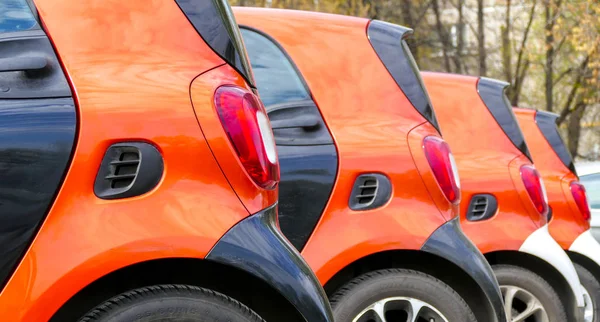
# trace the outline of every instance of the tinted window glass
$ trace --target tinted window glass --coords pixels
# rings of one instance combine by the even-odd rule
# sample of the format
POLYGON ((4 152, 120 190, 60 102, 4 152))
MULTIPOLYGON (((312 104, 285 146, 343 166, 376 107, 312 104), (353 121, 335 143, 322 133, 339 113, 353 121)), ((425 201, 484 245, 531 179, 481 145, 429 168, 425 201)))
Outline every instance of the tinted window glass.
POLYGON ((233 67, 249 82, 251 86, 255 85, 252 73, 243 42, 240 34, 239 29, 227 0, 175 0, 194 27, 208 45, 221 57, 233 67))
POLYGON ((510 103, 505 93, 505 89, 508 85, 508 83, 481 77, 478 83, 478 92, 482 100, 496 121, 500 126, 512 143, 526 156, 531 160, 530 154, 523 135, 517 121, 510 103))
POLYGON ((564 165, 570 169, 575 175, 576 172, 572 157, 566 146, 559 133, 556 125, 556 121, 557 115, 549 112, 537 111, 535 117, 536 123, 538 127, 544 136, 564 165))
POLYGON ((310 95, 298 73, 284 52, 271 40, 265 36, 257 32, 248 29, 242 28, 242 34, 249 56, 255 78, 256 83, 261 99, 267 108, 272 105, 296 101, 309 100, 311 99, 310 95))
POLYGON ((583 183, 586 189, 587 198, 591 208, 596 209, 600 209, 600 174, 593 174, 580 177, 580 182, 583 183))
POLYGON ((406 43, 403 39, 412 33, 412 30, 401 26, 380 21, 374 20, 369 24, 368 31, 368 37, 376 53, 397 84, 418 112, 435 127, 439 130, 437 120, 429 97, 421 77, 420 72, 412 54, 406 43))
POLYGON ((2 0, 0 3, 0 33, 5 32, 11 32, 35 29, 39 29, 39 26, 26 0, 2 0))

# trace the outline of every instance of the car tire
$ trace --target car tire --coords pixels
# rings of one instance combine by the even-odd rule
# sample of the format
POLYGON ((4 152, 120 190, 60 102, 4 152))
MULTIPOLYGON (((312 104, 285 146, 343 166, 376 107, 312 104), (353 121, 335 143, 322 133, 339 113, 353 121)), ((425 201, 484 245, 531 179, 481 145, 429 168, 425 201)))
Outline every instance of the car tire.
POLYGON ((158 285, 140 288, 118 295, 96 307, 78 321, 83 322, 120 322, 173 321, 224 322, 263 322, 265 321, 249 308, 237 301, 220 293, 195 286, 171 284, 167 285, 158 285))
POLYGON ((518 296, 523 296, 528 297, 532 295, 536 298, 544 309, 550 322, 563 322, 567 321, 567 315, 564 306, 556 292, 545 279, 529 270, 521 267, 510 265, 494 265, 492 267, 501 288, 505 305, 511 305, 513 311, 507 314, 509 317, 519 313, 526 299, 519 299, 518 296), (511 303, 515 303, 515 305, 508 304, 507 295, 506 290, 509 288, 519 289, 523 290, 513 296, 516 300, 512 300, 511 303))
MULTIPOLYGON (((384 305, 392 308, 384 314, 397 314, 397 320, 408 320, 407 311, 398 311, 399 306, 404 310, 405 305, 400 303, 404 298, 413 299, 424 302, 437 310, 448 321, 476 322, 475 316, 465 301, 451 288, 441 281, 431 276, 418 271, 403 269, 385 269, 367 273, 355 278, 337 290, 331 298, 331 302, 335 322, 351 322, 357 317, 364 315, 365 310, 375 303, 381 303, 387 299, 400 298, 398 305, 384 305)), ((429 313, 420 309, 421 315, 429 313)), ((422 319, 429 321, 429 317, 422 319)), ((393 317, 386 320, 395 320, 393 317)), ((435 322, 441 320, 436 318, 435 322)))
MULTIPOLYGON (((587 294, 586 294, 591 302, 593 309, 591 313, 593 322, 600 322, 600 311, 598 306, 600 303, 600 284, 593 274, 585 268, 577 263, 573 263, 575 267, 581 283, 587 294)), ((588 300, 586 297, 586 301, 588 300)))

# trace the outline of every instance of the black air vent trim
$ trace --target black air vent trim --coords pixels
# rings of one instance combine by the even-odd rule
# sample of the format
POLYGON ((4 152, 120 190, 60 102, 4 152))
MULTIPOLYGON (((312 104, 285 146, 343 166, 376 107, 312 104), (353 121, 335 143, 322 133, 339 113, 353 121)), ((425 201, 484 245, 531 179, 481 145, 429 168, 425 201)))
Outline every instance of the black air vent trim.
POLYGON ((115 199, 126 198, 141 195, 150 191, 156 186, 162 177, 164 168, 163 159, 160 153, 153 145, 142 142, 125 142, 111 145, 107 150, 104 156, 94 184, 94 192, 96 196, 102 199, 115 199))
POLYGON ((471 200, 470 200, 466 216, 468 221, 479 221, 491 218, 496 214, 498 208, 498 204, 496 199, 494 195, 488 194, 477 194, 472 196, 471 200))
POLYGON ((372 173, 373 174, 362 174, 356 178, 349 200, 349 207, 353 210, 366 210, 378 208, 385 204, 390 198, 392 189, 390 179, 384 175, 372 173))

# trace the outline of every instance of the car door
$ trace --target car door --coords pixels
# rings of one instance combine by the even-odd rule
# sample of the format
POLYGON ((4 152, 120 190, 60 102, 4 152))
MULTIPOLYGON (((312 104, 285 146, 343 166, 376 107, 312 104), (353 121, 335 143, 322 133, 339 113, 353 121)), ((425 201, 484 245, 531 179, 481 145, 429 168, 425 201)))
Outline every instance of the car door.
POLYGON ((279 204, 279 218, 281 230, 295 247, 301 252, 318 222, 330 196, 336 177, 338 161, 335 145, 308 87, 292 60, 275 40, 260 31, 241 26, 242 33, 261 99, 265 105, 273 130, 278 150, 281 174, 279 204))
POLYGON ((0 4, 0 286, 3 286, 37 232, 60 187, 71 157, 76 131, 76 109, 69 85, 49 39, 39 23, 33 2, 26 0, 2 0, 0 4))

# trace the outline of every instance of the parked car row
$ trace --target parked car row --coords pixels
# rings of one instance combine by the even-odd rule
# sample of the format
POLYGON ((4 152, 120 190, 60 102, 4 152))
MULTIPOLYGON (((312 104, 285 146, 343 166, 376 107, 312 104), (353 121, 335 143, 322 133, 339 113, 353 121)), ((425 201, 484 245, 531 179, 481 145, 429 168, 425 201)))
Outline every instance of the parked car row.
POLYGON ((3 321, 244 321, 368 322, 373 321, 600 322, 600 246, 590 229, 591 214, 584 186, 597 178, 578 169, 560 137, 554 114, 511 106, 504 93, 508 84, 494 79, 420 71, 406 42, 413 30, 378 20, 286 10, 230 8, 226 0, 81 1, 57 0, 0 0, 0 189, 0 315, 3 321))

